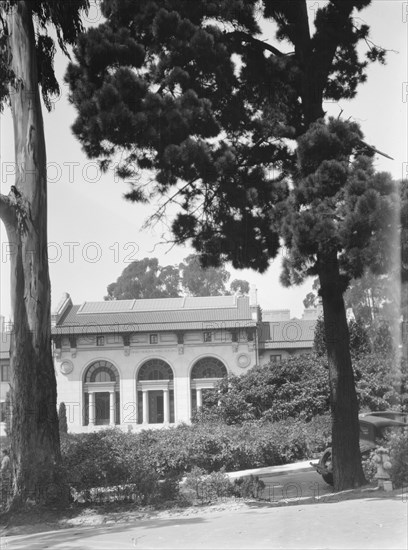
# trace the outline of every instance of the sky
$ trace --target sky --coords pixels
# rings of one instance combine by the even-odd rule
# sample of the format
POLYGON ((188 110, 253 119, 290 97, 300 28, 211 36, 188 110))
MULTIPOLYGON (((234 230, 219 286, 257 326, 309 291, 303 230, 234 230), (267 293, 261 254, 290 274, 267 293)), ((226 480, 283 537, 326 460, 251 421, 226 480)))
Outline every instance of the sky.
MULTIPOLYGON (((112 172, 102 175, 94 162, 87 159, 70 128, 76 116, 75 109, 67 102, 67 88, 62 82, 68 60, 59 52, 56 58, 56 73, 61 86, 61 95, 54 103, 54 108, 50 114, 44 109, 44 116, 48 169, 48 229, 52 308, 56 307, 63 293, 68 291, 74 303, 103 300, 108 284, 115 281, 130 262, 148 257, 157 257, 161 265, 177 264, 194 251, 186 246, 173 247, 162 242, 166 226, 158 226, 153 229, 142 229, 143 223, 154 210, 154 205, 136 205, 125 201, 123 195, 128 189, 127 184, 115 178, 112 172)), ((393 161, 376 155, 376 170, 390 172, 395 179, 408 178, 407 131, 408 68, 408 2, 397 0, 374 0, 371 6, 357 16, 371 26, 371 40, 389 50, 386 66, 376 64, 369 66, 367 83, 360 86, 356 99, 325 104, 328 114, 360 122, 366 142, 392 157, 393 161)), ((290 309, 292 316, 301 316, 303 309, 303 299, 312 288, 312 278, 299 287, 283 288, 279 282, 282 256, 278 255, 266 273, 260 274, 250 270, 237 271, 226 265, 232 278, 246 279, 257 287, 259 304, 265 309, 290 309)), ((0 176, 1 192, 7 194, 13 182, 14 162, 12 121, 7 108, 0 118, 0 176)), ((9 247, 5 230, 1 223, 0 236, 1 314, 10 320, 10 274, 9 247)), ((97 4, 93 4, 85 24, 96 24, 100 16, 97 4)), ((323 1, 309 1, 311 15, 323 1)), ((270 33, 262 38, 277 44, 270 33)))

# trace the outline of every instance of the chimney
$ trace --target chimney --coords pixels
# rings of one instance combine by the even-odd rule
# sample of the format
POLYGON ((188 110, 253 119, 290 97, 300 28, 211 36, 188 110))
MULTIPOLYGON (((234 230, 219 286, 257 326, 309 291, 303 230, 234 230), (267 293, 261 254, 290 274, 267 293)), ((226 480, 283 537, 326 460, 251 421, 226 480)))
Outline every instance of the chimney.
POLYGON ((256 306, 258 305, 257 300, 257 290, 255 284, 251 284, 250 287, 249 298, 251 307, 256 306))

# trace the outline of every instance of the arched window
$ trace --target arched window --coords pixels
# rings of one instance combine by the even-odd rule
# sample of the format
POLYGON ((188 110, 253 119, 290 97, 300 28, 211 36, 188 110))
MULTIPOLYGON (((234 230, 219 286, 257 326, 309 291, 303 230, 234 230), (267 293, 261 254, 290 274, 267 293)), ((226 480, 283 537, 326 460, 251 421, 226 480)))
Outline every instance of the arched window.
POLYGON ((105 361, 100 360, 93 363, 87 370, 85 374, 85 383, 104 382, 119 382, 119 374, 116 368, 111 362, 105 361))
POLYGON ((194 365, 191 372, 191 378, 190 382, 191 388, 191 411, 194 412, 202 406, 203 400, 203 396, 212 388, 213 388, 216 381, 215 379, 219 379, 223 378, 228 374, 225 366, 219 359, 212 357, 205 357, 198 360, 194 365))
POLYGON ((84 375, 84 425, 109 425, 120 424, 120 408, 119 373, 116 367, 108 361, 102 360, 98 360, 91 364, 86 371, 84 375))
POLYGON ((174 375, 171 366, 165 361, 161 359, 155 358, 145 361, 139 370, 137 378, 138 423, 157 424, 165 424, 174 422, 174 394, 173 383, 174 375))
POLYGON ((212 357, 205 357, 198 360, 194 365, 192 370, 191 377, 193 379, 218 378, 222 378, 227 375, 227 370, 225 366, 221 361, 216 358, 212 357))
POLYGON ((156 380, 174 380, 173 372, 170 366, 164 361, 160 359, 151 359, 144 363, 139 371, 138 378, 139 381, 156 380))

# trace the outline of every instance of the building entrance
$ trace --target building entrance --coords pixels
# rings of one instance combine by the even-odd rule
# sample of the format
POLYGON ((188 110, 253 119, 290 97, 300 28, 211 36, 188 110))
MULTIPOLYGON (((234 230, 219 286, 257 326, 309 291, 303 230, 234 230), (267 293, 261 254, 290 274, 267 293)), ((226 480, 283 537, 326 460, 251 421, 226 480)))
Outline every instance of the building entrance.
POLYGON ((110 409, 109 392, 95 392, 95 425, 108 425, 110 422, 110 409))

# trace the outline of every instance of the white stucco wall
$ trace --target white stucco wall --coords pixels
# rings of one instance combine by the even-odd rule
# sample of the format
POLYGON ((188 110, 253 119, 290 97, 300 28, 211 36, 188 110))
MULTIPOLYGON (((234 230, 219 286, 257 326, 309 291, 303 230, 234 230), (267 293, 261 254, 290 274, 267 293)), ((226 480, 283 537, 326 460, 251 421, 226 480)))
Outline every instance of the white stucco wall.
POLYGON ((57 401, 65 403, 67 409, 68 431, 73 432, 86 432, 90 430, 103 428, 107 426, 98 426, 92 427, 83 425, 83 414, 84 404, 83 383, 84 373, 93 362, 103 360, 111 362, 118 370, 120 377, 120 402, 121 430, 139 430, 148 427, 162 427, 164 424, 137 424, 137 403, 136 380, 139 369, 148 359, 162 359, 172 367, 174 376, 174 401, 175 423, 190 422, 192 412, 191 407, 190 374, 196 361, 204 357, 215 357, 223 363, 229 373, 240 374, 246 372, 255 365, 256 355, 253 343, 244 341, 236 343, 216 335, 211 343, 203 343, 201 334, 186 333, 184 345, 178 345, 174 334, 160 335, 158 345, 150 345, 147 340, 133 341, 127 351, 119 339, 107 341, 105 346, 97 347, 91 344, 91 338, 87 342, 77 339, 77 351, 69 349, 68 340, 63 341, 62 351, 55 358, 55 367, 57 382, 57 401), (71 372, 64 374, 64 372, 72 368, 71 372))

